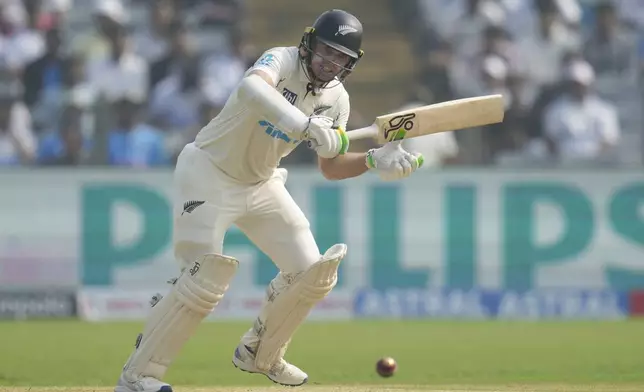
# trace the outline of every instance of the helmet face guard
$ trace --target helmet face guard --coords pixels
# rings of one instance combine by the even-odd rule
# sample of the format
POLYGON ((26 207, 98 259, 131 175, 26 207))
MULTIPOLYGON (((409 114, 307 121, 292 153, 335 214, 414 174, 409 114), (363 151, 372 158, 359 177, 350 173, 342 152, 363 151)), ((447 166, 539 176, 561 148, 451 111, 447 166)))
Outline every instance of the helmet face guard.
POLYGON ((300 50, 307 54, 300 55, 300 63, 308 78, 315 85, 324 89, 330 81, 322 80, 318 78, 312 68, 312 57, 317 55, 315 51, 316 46, 320 44, 325 45, 342 53, 349 56, 350 60, 345 64, 339 64, 332 61, 330 62, 341 69, 335 77, 340 83, 344 81, 354 69, 364 53, 360 48, 362 39, 362 26, 356 17, 344 11, 338 10, 331 10, 320 15, 312 27, 307 27, 303 35, 299 46, 300 50))
POLYGON ((331 61, 332 64, 341 67, 341 71, 336 75, 336 79, 340 82, 343 82, 350 74, 354 69, 364 52, 361 50, 357 53, 336 43, 314 36, 314 28, 310 27, 306 29, 299 47, 305 50, 307 55, 300 57, 300 61, 310 81, 321 87, 326 87, 330 81, 323 81, 316 77, 311 65, 313 57, 316 55, 314 49, 317 44, 324 44, 349 56, 350 58, 349 62, 344 65, 336 63, 331 61))

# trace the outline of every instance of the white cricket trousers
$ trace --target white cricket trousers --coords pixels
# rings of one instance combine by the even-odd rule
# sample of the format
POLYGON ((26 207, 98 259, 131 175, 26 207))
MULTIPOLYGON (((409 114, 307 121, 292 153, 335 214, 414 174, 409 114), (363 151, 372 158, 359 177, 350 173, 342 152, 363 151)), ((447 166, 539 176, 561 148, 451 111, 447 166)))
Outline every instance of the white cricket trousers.
POLYGON ((210 160, 208 154, 191 143, 187 145, 179 155, 174 174, 175 198, 173 213, 174 226, 173 231, 174 252, 183 269, 203 254, 213 253, 224 254, 223 244, 226 232, 234 224, 263 252, 273 261, 282 273, 297 273, 305 270, 320 259, 320 252, 311 232, 309 222, 284 186, 285 180, 278 171, 268 180, 259 184, 249 185, 236 183, 219 170, 210 160))

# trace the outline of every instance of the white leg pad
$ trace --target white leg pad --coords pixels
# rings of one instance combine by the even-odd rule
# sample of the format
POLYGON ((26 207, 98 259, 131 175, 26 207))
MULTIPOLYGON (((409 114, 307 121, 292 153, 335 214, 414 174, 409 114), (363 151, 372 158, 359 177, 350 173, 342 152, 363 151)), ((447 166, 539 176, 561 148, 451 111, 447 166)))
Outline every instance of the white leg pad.
POLYGON ((153 377, 157 379, 162 379, 168 367, 177 356, 183 346, 195 332, 202 320, 211 313, 223 297, 238 267, 238 262, 235 258, 214 254, 201 256, 190 268, 184 269, 169 293, 153 306, 142 334, 138 337, 135 350, 124 367, 123 376, 130 381, 134 381, 143 377, 153 377))
POLYGON ((298 276, 294 282, 285 290, 275 297, 266 307, 266 318, 263 324, 258 327, 259 343, 256 354, 255 365, 260 370, 267 371, 278 361, 282 359, 283 349, 290 340, 297 329, 301 325, 315 305, 329 294, 337 282, 337 271, 341 260, 346 256, 347 246, 343 244, 336 244, 326 251, 320 260, 298 276))

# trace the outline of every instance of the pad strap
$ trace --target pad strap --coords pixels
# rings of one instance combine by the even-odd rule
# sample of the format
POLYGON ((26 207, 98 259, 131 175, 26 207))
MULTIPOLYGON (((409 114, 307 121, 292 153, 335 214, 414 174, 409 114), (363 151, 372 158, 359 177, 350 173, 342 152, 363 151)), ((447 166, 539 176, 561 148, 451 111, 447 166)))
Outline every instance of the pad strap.
POLYGON ((259 343, 256 354, 255 363, 260 370, 268 371, 275 363, 281 359, 284 349, 298 328, 304 321, 315 305, 329 294, 337 282, 337 272, 340 262, 346 254, 347 248, 345 244, 337 244, 330 248, 320 260, 305 271, 285 290, 275 297, 266 307, 267 316, 263 323, 258 323, 255 328, 259 336, 259 343))
POLYGON ((124 374, 127 379, 132 382, 146 376, 162 379, 168 367, 177 356, 180 350, 194 333, 203 319, 210 314, 221 300, 226 292, 238 266, 237 259, 221 255, 211 254, 202 257, 193 263, 191 267, 183 270, 179 278, 175 281, 169 294, 154 303, 150 313, 143 333, 138 336, 135 350, 124 367, 124 374))

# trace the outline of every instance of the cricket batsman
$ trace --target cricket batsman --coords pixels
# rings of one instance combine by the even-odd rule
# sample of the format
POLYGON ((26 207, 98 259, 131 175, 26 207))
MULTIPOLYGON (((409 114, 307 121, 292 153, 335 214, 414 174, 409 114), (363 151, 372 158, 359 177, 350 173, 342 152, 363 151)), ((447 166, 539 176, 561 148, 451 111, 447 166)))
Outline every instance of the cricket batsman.
POLYGON ((233 365, 245 372, 263 374, 276 383, 289 386, 298 386, 307 382, 308 374, 283 359, 293 335, 315 305, 327 295, 336 284, 338 265, 348 252, 346 244, 335 244, 322 255, 311 232, 308 220, 285 188, 287 171, 278 167, 281 159, 303 142, 316 151, 320 170, 326 179, 337 180, 355 177, 373 169, 384 181, 406 178, 422 164, 422 155, 405 152, 398 141, 364 153, 347 152, 350 143, 345 131, 350 111, 349 97, 342 83, 355 68, 361 57, 362 25, 356 17, 342 10, 330 10, 319 16, 312 27, 306 29, 298 47, 278 47, 267 50, 248 71, 219 114, 199 132, 194 142, 185 146, 178 159, 175 171, 176 200, 174 207, 174 254, 181 267, 181 273, 166 296, 155 298, 143 331, 137 338, 134 350, 124 367, 114 392, 171 392, 173 387, 162 381, 168 368, 203 319, 210 314, 222 299, 237 269, 238 260, 223 253, 224 234, 234 224, 277 265, 280 271, 267 288, 262 310, 253 325, 243 336, 232 357, 233 365))

